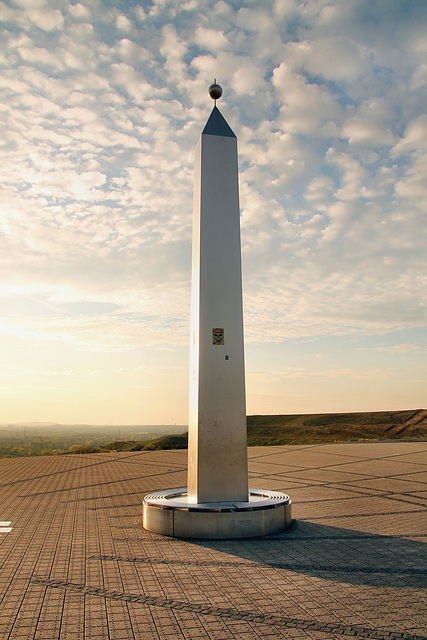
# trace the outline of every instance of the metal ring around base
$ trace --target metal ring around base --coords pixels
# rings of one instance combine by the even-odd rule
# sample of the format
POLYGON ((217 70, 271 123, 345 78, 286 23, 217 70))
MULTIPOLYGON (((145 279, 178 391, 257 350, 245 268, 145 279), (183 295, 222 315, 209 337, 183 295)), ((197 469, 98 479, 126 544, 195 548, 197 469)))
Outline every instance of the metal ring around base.
POLYGON ((225 539, 255 537, 272 534, 286 529, 292 524, 292 502, 287 494, 273 491, 249 489, 248 502, 195 503, 188 499, 186 488, 154 492, 146 496, 143 503, 143 525, 145 529, 153 532, 176 537, 225 539))

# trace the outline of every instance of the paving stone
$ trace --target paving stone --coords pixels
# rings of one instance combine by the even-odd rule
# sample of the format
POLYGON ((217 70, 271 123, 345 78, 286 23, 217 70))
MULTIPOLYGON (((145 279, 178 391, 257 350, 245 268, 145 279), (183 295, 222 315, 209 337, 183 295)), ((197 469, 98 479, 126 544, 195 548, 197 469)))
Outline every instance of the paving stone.
POLYGON ((11 530, 0 538, 0 640, 165 640, 172 639, 245 640, 295 638, 327 640, 334 637, 377 638, 381 640, 416 640, 427 637, 426 591, 427 577, 427 442, 395 442, 289 447, 249 448, 250 486, 275 489, 291 493, 297 525, 291 531, 255 540, 219 541, 182 540, 167 538, 144 531, 141 526, 142 496, 149 491, 186 485, 186 451, 140 452, 0 460, 0 512, 4 521, 11 521, 11 530))

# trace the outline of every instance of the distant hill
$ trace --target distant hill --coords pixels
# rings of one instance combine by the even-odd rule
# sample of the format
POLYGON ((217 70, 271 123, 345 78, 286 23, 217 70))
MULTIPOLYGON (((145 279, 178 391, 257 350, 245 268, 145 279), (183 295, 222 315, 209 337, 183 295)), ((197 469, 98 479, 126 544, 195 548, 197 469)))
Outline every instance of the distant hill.
POLYGON ((166 435, 150 441, 146 443, 138 443, 131 449, 132 451, 147 450, 174 449, 186 449, 188 445, 188 432, 176 435, 166 435))
POLYGON ((247 418, 249 446, 262 445, 307 444, 321 442, 341 442, 359 440, 416 439, 427 439, 427 410, 409 410, 408 411, 318 414, 295 415, 251 416, 247 418))
POLYGON ((141 442, 146 442, 164 436, 180 433, 187 428, 183 425, 103 425, 67 425, 52 423, 44 423, 29 422, 16 424, 0 424, 0 458, 11 457, 58 455, 77 452, 82 453, 98 452, 108 450, 120 450, 122 446, 126 450, 141 442))
MULTIPOLYGON (((373 440, 416 439, 427 439, 427 410, 406 410, 408 411, 319 414, 289 415, 255 415, 247 417, 248 446, 287 445, 373 440)), ((188 445, 188 433, 184 433, 177 435, 166 435, 149 441, 135 442, 117 441, 105 446, 100 450, 127 451, 177 449, 185 449, 188 445)), ((81 449, 73 453, 85 453, 81 449)))
POLYGON ((176 435, 165 435, 158 438, 138 442, 132 441, 116 441, 98 448, 93 448, 83 447, 75 449, 72 453, 78 454, 85 453, 91 453, 111 451, 117 452, 130 451, 138 451, 176 449, 186 449, 188 445, 188 434, 186 431, 185 433, 176 435))

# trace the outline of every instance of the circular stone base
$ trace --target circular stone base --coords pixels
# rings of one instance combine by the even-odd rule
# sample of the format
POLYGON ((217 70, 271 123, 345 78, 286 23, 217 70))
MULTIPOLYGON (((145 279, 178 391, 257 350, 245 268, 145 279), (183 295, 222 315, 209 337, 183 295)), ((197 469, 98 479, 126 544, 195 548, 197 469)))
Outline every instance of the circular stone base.
POLYGON ((173 489, 156 492, 145 496, 143 504, 143 526, 146 530, 169 536, 188 538, 201 538, 222 539, 255 537, 273 534, 288 528, 292 521, 292 502, 288 495, 280 492, 256 490, 250 488, 247 502, 196 503, 189 501, 186 489, 173 489))

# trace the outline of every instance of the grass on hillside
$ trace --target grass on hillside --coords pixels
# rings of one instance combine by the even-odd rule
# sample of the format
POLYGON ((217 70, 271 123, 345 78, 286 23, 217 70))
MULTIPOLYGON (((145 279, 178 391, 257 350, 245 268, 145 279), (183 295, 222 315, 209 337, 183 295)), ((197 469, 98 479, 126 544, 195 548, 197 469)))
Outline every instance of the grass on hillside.
POLYGON ((293 415, 281 416, 248 416, 247 420, 248 430, 248 446, 263 445, 301 444, 340 442, 359 440, 412 439, 420 439, 427 438, 427 410, 413 410, 411 411, 350 413, 293 415))

